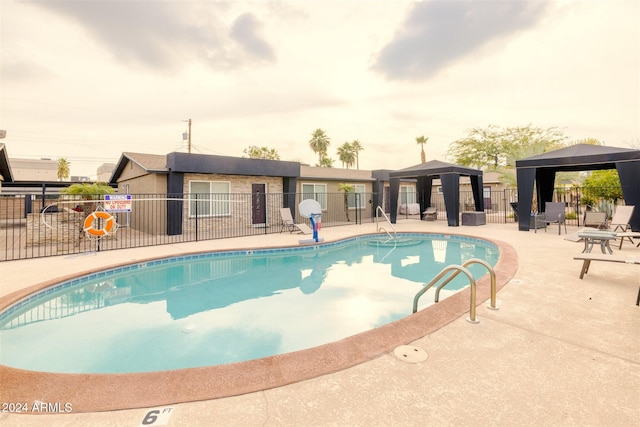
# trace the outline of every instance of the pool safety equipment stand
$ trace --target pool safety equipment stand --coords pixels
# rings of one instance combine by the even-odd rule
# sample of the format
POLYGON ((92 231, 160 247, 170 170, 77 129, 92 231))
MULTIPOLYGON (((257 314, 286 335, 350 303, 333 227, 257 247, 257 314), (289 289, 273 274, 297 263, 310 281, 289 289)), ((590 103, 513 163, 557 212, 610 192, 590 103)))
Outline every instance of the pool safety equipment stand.
POLYGON ((91 240, 97 240, 116 232, 118 225, 114 217, 109 213, 105 211, 100 207, 86 217, 83 223, 83 230, 88 238, 91 240))
POLYGON ((324 239, 318 237, 318 231, 321 227, 321 223, 322 211, 321 206, 316 200, 310 199, 306 199, 301 202, 298 207, 301 216, 309 219, 311 223, 313 232, 313 239, 303 239, 299 240, 299 244, 304 244, 315 243, 324 241, 324 239))

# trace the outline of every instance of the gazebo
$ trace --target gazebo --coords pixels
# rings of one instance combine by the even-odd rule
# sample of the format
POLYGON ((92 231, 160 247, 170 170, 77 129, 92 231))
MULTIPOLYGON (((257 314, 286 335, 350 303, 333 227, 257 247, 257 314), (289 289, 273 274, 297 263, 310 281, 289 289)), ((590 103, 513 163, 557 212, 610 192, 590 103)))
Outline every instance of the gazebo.
POLYGON ((527 232, 530 228, 529 215, 531 211, 534 187, 535 182, 539 212, 544 211, 545 202, 552 200, 554 190, 555 174, 561 171, 576 171, 617 169, 621 184, 625 204, 637 206, 629 223, 633 231, 640 231, 640 187, 638 183, 640 176, 640 150, 585 144, 577 144, 571 146, 516 161, 517 177, 519 230, 527 232))
POLYGON ((390 191, 390 221, 396 224, 400 179, 416 179, 418 200, 420 207, 420 212, 424 212, 430 205, 433 179, 440 179, 441 181, 447 216, 448 226, 459 226, 460 216, 460 197, 459 186, 460 176, 470 176, 472 190, 474 199, 475 211, 484 212, 484 200, 482 196, 483 182, 483 172, 477 169, 469 168, 436 160, 434 160, 389 173, 390 191))

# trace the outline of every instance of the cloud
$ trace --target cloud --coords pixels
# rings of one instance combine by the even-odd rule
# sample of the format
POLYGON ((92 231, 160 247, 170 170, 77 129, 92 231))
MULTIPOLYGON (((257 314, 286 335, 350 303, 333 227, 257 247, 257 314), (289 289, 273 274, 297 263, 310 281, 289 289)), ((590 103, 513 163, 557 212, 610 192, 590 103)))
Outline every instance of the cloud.
POLYGON ((2 76, 2 80, 13 82, 27 82, 37 80, 50 79, 56 76, 55 74, 47 68, 31 60, 23 60, 3 59, 0 65, 0 75, 2 76))
POLYGON ((123 62, 140 64, 159 71, 172 72, 183 68, 191 62, 207 63, 212 69, 228 69, 245 65, 243 61, 270 60, 276 57, 269 45, 258 36, 259 23, 251 14, 245 14, 236 19, 231 28, 224 23, 224 15, 229 13, 228 6, 223 3, 213 2, 199 3, 171 1, 77 1, 46 1, 36 3, 41 7, 73 19, 89 34, 103 45, 114 57, 123 62), (233 47, 233 42, 241 44, 246 55, 239 55, 233 47))
POLYGON ((275 54, 271 46, 262 39, 259 34, 260 24, 251 13, 246 13, 239 16, 232 25, 230 32, 230 37, 242 46, 243 48, 251 57, 269 62, 275 61, 275 54))
POLYGON ((409 13, 403 24, 394 37, 378 54, 373 68, 391 80, 423 80, 432 76, 453 62, 473 52, 487 43, 533 26, 540 20, 548 2, 491 0, 445 1, 437 0, 416 3, 409 13))

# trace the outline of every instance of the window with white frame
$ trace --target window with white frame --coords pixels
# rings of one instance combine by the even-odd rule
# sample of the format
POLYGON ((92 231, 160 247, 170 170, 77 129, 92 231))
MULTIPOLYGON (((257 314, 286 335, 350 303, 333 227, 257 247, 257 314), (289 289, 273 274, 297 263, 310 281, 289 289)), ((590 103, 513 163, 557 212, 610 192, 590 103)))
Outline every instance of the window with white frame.
POLYGON ((189 212, 189 217, 202 216, 226 216, 230 215, 230 182, 222 181, 190 181, 189 186, 190 197, 189 212))
POLYGON ((415 188, 414 186, 404 185, 400 185, 400 196, 399 200, 400 204, 405 204, 416 203, 416 199, 415 188))
POLYGON ((365 199, 365 184, 350 184, 354 189, 354 191, 349 193, 347 198, 348 202, 348 208, 352 209, 359 208, 365 208, 364 198, 365 199))
POLYGON ((306 183, 302 183, 302 200, 311 199, 316 200, 320 204, 323 211, 327 209, 327 199, 326 194, 327 188, 326 184, 306 183))

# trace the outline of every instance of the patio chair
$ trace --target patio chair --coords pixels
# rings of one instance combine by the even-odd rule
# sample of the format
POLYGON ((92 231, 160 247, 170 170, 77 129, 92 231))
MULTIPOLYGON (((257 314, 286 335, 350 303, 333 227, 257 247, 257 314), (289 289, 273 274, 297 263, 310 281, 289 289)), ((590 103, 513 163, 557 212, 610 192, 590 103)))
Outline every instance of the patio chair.
MULTIPOLYGON (((559 228, 558 234, 561 235, 561 226, 564 225, 565 230, 565 234, 567 233, 565 217, 565 204, 560 202, 545 202, 545 210, 543 214, 536 216, 536 226, 535 231, 537 234, 537 224, 543 224, 548 225, 553 223, 557 223, 559 228)), ((545 233, 546 231, 546 225, 545 228, 545 233)))
POLYGON ((311 234, 313 232, 309 226, 303 223, 295 223, 292 216, 290 208, 280 208, 281 220, 282 218, 280 233, 287 228, 291 234, 292 233, 297 230, 298 233, 307 234, 311 234))
POLYGON ((637 237, 637 233, 632 232, 629 222, 634 211, 635 205, 623 205, 617 207, 609 225, 610 230, 618 233, 621 238, 619 249, 621 249, 625 238, 629 240, 634 245, 633 237, 637 237))
POLYGON ((431 221, 435 221, 437 218, 437 209, 434 207, 428 207, 422 214, 422 219, 431 221))
POLYGON ((518 212, 518 202, 511 202, 510 205, 512 209, 514 217, 515 222, 517 222, 519 221, 518 212))
POLYGON ((612 231, 618 231, 619 228, 623 232, 629 231, 630 227, 629 222, 633 213, 635 207, 632 205, 624 205, 622 206, 618 206, 612 218, 609 228, 612 228, 612 231))
POLYGON ((606 212, 586 212, 584 218, 584 226, 586 227, 595 228, 599 229, 604 230, 608 229, 607 216, 606 212))

